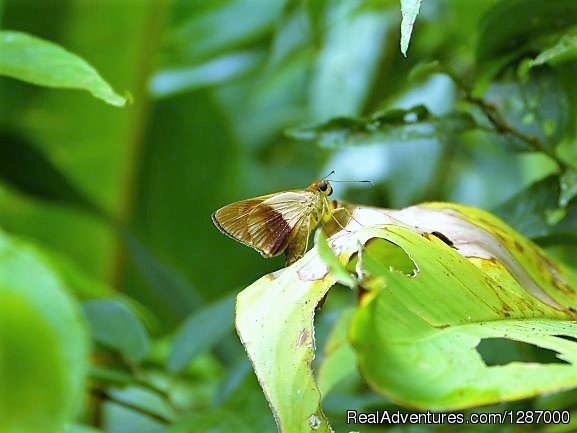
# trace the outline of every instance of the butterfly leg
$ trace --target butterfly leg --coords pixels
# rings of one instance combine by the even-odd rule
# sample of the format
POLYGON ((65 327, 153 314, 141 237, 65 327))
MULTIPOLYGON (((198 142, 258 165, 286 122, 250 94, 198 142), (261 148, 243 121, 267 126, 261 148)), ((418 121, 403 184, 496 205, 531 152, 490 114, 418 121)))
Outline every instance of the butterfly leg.
POLYGON ((352 213, 345 207, 337 207, 339 208, 334 208, 330 213, 330 218, 343 230, 350 232, 350 230, 347 230, 335 216, 336 213, 340 212, 344 212, 350 217, 348 218, 354 219, 352 213))

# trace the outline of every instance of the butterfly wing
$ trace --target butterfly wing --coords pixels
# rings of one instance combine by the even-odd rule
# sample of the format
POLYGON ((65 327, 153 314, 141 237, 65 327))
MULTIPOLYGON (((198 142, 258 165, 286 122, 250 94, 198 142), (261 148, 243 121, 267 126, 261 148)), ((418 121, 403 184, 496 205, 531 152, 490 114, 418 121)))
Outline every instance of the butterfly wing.
POLYGON ((301 231, 294 229, 301 227, 308 219, 316 197, 314 193, 307 191, 290 191, 286 192, 268 195, 233 203, 220 209, 213 214, 213 220, 220 230, 244 244, 258 250, 264 257, 272 257, 281 253, 286 249, 294 235, 298 235, 301 231))
POLYGON ((308 220, 316 194, 306 191, 290 191, 273 195, 265 200, 250 213, 248 230, 256 249, 260 251, 263 256, 268 257, 276 256, 285 250, 293 238, 299 234, 299 228, 308 220))
POLYGON ((228 236, 250 247, 253 247, 248 229, 248 217, 251 211, 268 198, 275 194, 272 194, 235 202, 219 209, 212 214, 212 220, 216 227, 222 232, 228 236))

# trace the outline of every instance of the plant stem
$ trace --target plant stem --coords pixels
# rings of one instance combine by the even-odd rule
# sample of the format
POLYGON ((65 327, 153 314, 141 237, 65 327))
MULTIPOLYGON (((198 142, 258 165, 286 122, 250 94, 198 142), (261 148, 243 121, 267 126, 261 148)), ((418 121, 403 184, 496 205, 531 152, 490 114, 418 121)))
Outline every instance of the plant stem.
POLYGON ((479 98, 474 97, 466 93, 465 100, 477 106, 482 110, 497 132, 506 135, 510 135, 519 139, 528 144, 533 151, 543 153, 555 162, 562 173, 568 169, 567 164, 557 156, 554 150, 550 149, 540 141, 537 137, 527 135, 515 129, 505 122, 494 106, 479 98))
POLYGON ((452 80, 455 84, 464 94, 464 100, 480 108, 492 125, 495 131, 501 134, 513 136, 528 144, 531 150, 545 154, 556 163, 561 173, 565 172, 570 167, 561 159, 560 159, 553 149, 550 149, 536 137, 527 135, 515 129, 505 121, 494 105, 487 103, 484 99, 473 96, 470 88, 452 69, 445 67, 444 71, 452 80))

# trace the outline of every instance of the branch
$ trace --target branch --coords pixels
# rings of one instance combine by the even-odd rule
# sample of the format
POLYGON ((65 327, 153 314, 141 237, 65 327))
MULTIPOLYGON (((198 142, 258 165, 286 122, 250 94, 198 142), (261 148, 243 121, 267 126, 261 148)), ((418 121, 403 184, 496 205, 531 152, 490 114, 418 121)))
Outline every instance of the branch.
POLYGON ((511 135, 519 139, 528 144, 533 151, 540 152, 546 155, 556 163, 561 172, 567 171, 568 167, 566 163, 556 155, 556 153, 541 142, 537 137, 527 135, 515 129, 505 122, 495 107, 482 99, 474 97, 467 92, 464 99, 477 106, 482 110, 497 132, 506 135, 511 135))
POLYGON ((536 137, 527 135, 515 129, 505 121, 495 106, 480 98, 474 97, 470 89, 465 83, 451 68, 445 67, 444 72, 452 79, 455 84, 464 94, 464 99, 468 102, 480 108, 492 125, 495 131, 504 135, 511 135, 528 144, 533 151, 543 153, 555 162, 562 173, 570 168, 562 159, 560 159, 554 151, 550 149, 536 137))

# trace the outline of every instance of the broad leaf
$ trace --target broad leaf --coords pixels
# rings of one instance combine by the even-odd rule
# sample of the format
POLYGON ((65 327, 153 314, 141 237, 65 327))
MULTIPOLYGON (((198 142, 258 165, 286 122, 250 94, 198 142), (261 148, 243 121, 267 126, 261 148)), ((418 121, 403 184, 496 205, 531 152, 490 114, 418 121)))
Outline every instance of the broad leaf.
POLYGON ((377 113, 367 119, 343 117, 332 119, 324 123, 293 128, 286 131, 288 136, 300 140, 315 141, 326 147, 334 147, 355 146, 371 144, 387 144, 431 138, 435 139, 444 134, 452 134, 476 127, 476 122, 466 113, 452 113, 441 116, 436 116, 429 112, 426 107, 420 105, 407 110, 395 109, 377 113))
POLYGON ((253 364, 256 374, 268 400, 271 405, 279 430, 297 433, 315 431, 328 433, 330 428, 320 406, 321 396, 312 373, 311 364, 314 354, 314 335, 313 322, 315 307, 335 281, 334 277, 328 273, 321 259, 309 253, 292 266, 275 274, 270 274, 260 279, 244 290, 237 296, 236 328, 253 364))
POLYGON ((167 367, 170 372, 175 373, 181 371, 191 362, 193 358, 208 350, 232 330, 232 324, 231 319, 234 309, 234 299, 229 296, 208 305, 201 307, 199 311, 194 311, 182 325, 175 335, 170 355, 167 363, 167 367))
POLYGON ((402 15, 401 30, 401 37, 400 46, 402 54, 406 56, 409 44, 415 21, 419 12, 421 0, 401 0, 401 11, 402 15))
POLYGON ((115 106, 123 106, 127 104, 127 99, 117 94, 106 81, 104 81, 97 71, 84 60, 55 44, 24 33, 12 31, 0 31, 0 75, 6 76, 42 86, 59 88, 80 89, 88 91, 95 97, 115 106))
POLYGON ((534 38, 553 31, 560 31, 577 23, 577 3, 565 0, 549 0, 545 2, 538 0, 509 0, 496 3, 485 15, 481 22, 480 35, 478 40, 477 61, 482 66, 500 56, 505 56, 519 49, 528 49, 527 44, 534 38))
MULTIPOLYGON (((487 103, 493 106, 508 128, 518 131, 527 137, 538 140, 542 146, 552 147, 559 143, 566 132, 569 121, 570 106, 568 97, 555 73, 549 68, 542 68, 532 72, 526 80, 519 80, 513 77, 506 78, 493 82, 487 90, 484 97, 487 103)), ((520 143, 530 150, 538 150, 527 143, 520 143)), ((511 138, 518 141, 516 137, 511 138)))
POLYGON ((514 227, 525 236, 545 243, 577 243, 577 201, 574 200, 566 204, 566 209, 561 210, 562 219, 552 221, 552 215, 556 213, 561 197, 560 179, 556 176, 550 176, 533 184, 526 189, 518 193, 496 208, 494 212, 514 227))
POLYGON ((82 399, 88 363, 88 340, 84 322, 79 309, 67 292, 67 288, 39 255, 22 243, 0 233, 0 408, 1 428, 3 433, 42 432, 59 433, 64 424, 72 419, 82 399))
MULTIPOLYGON (((444 203, 434 203, 397 210, 356 207, 348 225, 329 239, 330 247, 343 265, 356 260, 357 277, 363 290, 360 305, 354 314, 350 335, 362 373, 375 390, 405 405, 424 408, 457 409, 522 398, 577 386, 577 344, 558 335, 576 337, 577 276, 555 263, 534 245, 492 215, 476 209, 444 203), (496 337, 523 341, 557 352, 561 364, 542 365, 515 363, 502 367, 487 367, 475 349, 481 339, 496 337)), ((337 278, 334 265, 327 266, 320 256, 322 246, 316 246, 292 266, 261 278, 238 295, 236 326, 281 430, 299 432, 314 430, 328 431, 325 417, 319 409, 320 389, 313 378, 310 365, 314 352, 313 327, 314 308, 337 278)), ((325 393, 339 377, 325 368, 321 384, 325 393)))
POLYGON ((86 317, 91 326, 92 336, 94 340, 110 348, 117 350, 125 357, 134 362, 140 362, 147 355, 149 348, 149 339, 148 334, 143 324, 132 310, 125 304, 117 300, 92 300, 84 302, 83 307, 86 317))

